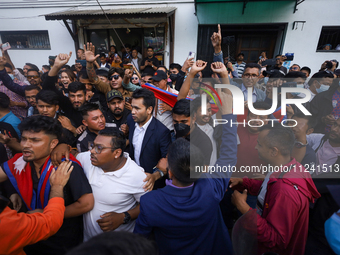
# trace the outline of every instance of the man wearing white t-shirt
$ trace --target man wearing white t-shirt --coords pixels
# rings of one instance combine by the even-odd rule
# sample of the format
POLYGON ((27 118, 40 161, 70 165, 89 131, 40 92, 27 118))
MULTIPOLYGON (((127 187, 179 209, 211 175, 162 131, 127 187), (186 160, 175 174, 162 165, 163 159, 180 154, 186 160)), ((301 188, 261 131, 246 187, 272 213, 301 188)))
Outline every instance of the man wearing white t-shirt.
POLYGON ((100 131, 94 142, 89 145, 89 151, 76 155, 81 164, 92 188, 95 201, 94 209, 84 215, 84 242, 92 237, 101 233, 114 230, 132 232, 135 225, 135 220, 139 214, 139 204, 140 198, 145 192, 143 188, 145 184, 143 181, 146 177, 144 169, 140 167, 124 152, 126 141, 122 132, 112 128, 106 128, 100 131))

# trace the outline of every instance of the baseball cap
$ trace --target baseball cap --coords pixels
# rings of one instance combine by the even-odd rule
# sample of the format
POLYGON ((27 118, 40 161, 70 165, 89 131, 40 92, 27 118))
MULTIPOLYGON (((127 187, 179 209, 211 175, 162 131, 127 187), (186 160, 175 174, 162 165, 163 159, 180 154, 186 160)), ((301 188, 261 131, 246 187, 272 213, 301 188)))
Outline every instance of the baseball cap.
POLYGON ((108 92, 106 96, 107 100, 107 102, 110 102, 112 99, 117 98, 123 99, 123 96, 121 92, 117 90, 112 90, 108 92))
POLYGON ((102 76, 108 77, 108 75, 109 69, 104 67, 97 69, 96 72, 97 75, 102 76))
POLYGON ((163 79, 167 80, 167 78, 168 78, 166 73, 165 72, 161 70, 157 70, 154 74, 152 78, 151 79, 158 82, 158 81, 165 80, 163 79))

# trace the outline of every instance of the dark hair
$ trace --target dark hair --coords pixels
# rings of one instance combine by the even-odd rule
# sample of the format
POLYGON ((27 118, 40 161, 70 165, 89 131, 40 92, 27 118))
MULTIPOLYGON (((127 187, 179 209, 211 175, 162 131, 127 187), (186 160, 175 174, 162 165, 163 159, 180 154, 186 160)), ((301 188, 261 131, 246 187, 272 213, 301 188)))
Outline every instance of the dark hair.
POLYGON ((249 63, 245 65, 244 70, 244 71, 248 68, 257 68, 259 71, 259 75, 261 71, 261 66, 259 64, 253 63, 249 63))
POLYGON ((59 72, 60 76, 62 72, 63 74, 63 72, 67 74, 71 82, 74 81, 76 81, 77 77, 76 79, 76 76, 71 69, 66 69, 59 72))
POLYGON ((25 65, 27 65, 31 68, 29 69, 33 69, 38 72, 39 72, 39 68, 35 65, 31 63, 25 63, 25 65))
POLYGON ((146 108, 146 109, 150 107, 151 105, 152 109, 152 113, 153 112, 155 105, 155 97, 153 92, 145 88, 140 88, 135 90, 132 95, 132 98, 136 99, 141 98, 143 98, 143 104, 146 108))
MULTIPOLYGON (((272 107, 269 104, 263 101, 260 101, 252 103, 254 108, 258 110, 260 109, 267 110, 268 110, 272 107)), ((248 115, 252 112, 248 111, 248 115)))
POLYGON ((85 50, 81 48, 77 49, 80 50, 81 50, 84 54, 85 50))
POLYGON ((272 123, 274 124, 268 124, 264 126, 259 129, 260 131, 269 130, 269 133, 266 135, 265 140, 269 147, 276 147, 280 152, 283 156, 285 156, 290 155, 293 149, 295 141, 295 137, 293 132, 291 128, 283 127, 280 123, 274 122, 272 123))
POLYGON ((316 73, 315 73, 311 78, 308 83, 309 86, 311 86, 316 79, 319 78, 334 78, 334 75, 328 71, 321 71, 316 73))
POLYGON ((176 63, 171 63, 169 67, 169 69, 178 69, 176 70, 180 71, 182 67, 180 64, 176 63))
POLYGON ((291 68, 293 66, 298 66, 300 69, 301 71, 301 69, 300 65, 296 64, 292 64, 291 68))
POLYGON ((116 51, 117 51, 116 46, 112 45, 111 44, 109 48, 111 51, 112 46, 115 50, 116 51))
POLYGON ((111 144, 111 145, 113 148, 111 150, 112 152, 117 149, 121 149, 122 151, 120 157, 123 157, 124 151, 126 147, 126 139, 123 132, 121 131, 117 128, 109 127, 107 127, 102 130, 99 131, 98 135, 107 136, 112 137, 111 144))
POLYGON ((50 105, 59 105, 59 97, 54 91, 46 90, 41 90, 36 96, 36 101, 37 103, 39 99, 40 100, 50 105))
POLYGON ((68 252, 66 255, 85 255, 89 254, 104 255, 158 255, 158 249, 156 243, 146 238, 141 235, 136 234, 122 231, 112 231, 108 232, 102 233, 81 244, 68 252))
POLYGON ((78 74, 78 78, 81 79, 79 78, 84 79, 89 79, 88 75, 86 70, 81 70, 78 74))
POLYGON ((0 108, 3 109, 8 109, 10 104, 10 99, 5 93, 1 92, 0 93, 0 108))
POLYGON ((82 91, 83 91, 86 96, 86 89, 85 84, 84 84, 80 82, 76 81, 75 82, 71 82, 68 87, 69 92, 76 93, 76 92, 81 90, 82 91))
POLYGON ((43 65, 42 67, 48 70, 50 70, 52 68, 48 65, 43 65))
POLYGON ((88 116, 88 112, 95 111, 95 110, 99 110, 100 109, 98 104, 94 103, 87 103, 83 105, 79 108, 79 110, 81 113, 84 119, 84 116, 88 116))
POLYGON ((172 113, 175 114, 180 115, 184 115, 186 117, 190 117, 190 101, 186 99, 182 99, 178 101, 177 101, 172 110, 172 113))
POLYGON ((124 76, 124 71, 125 73, 124 69, 120 68, 112 67, 109 69, 108 75, 109 79, 113 74, 113 73, 117 72, 121 77, 122 79, 124 76))
POLYGON ((311 73, 311 69, 309 67, 305 66, 306 67, 303 67, 299 70, 302 71, 304 70, 308 72, 309 75, 311 73))
POLYGON ((25 131, 39 132, 43 131, 45 134, 54 136, 59 140, 60 140, 62 132, 62 127, 60 123, 60 122, 53 118, 45 116, 39 115, 34 115, 24 119, 19 125, 18 127, 21 133, 25 131))
POLYGON ((7 63, 6 62, 4 66, 11 69, 12 71, 13 69, 13 68, 11 64, 7 63))
POLYGON ((288 72, 285 76, 284 78, 287 79, 292 79, 301 78, 305 79, 307 78, 305 73, 304 73, 300 71, 290 71, 292 72, 288 72))
POLYGON ((40 91, 42 89, 38 86, 34 85, 29 85, 23 88, 25 89, 23 90, 27 91, 36 90, 40 91))
POLYGON ((168 68, 167 70, 166 66, 162 65, 159 65, 157 68, 158 71, 160 67, 161 68, 164 68, 165 69, 165 73, 168 73, 168 68))
POLYGON ((132 48, 131 44, 127 43, 126 45, 125 43, 125 48, 127 48, 131 49, 132 48))
POLYGON ((150 49, 154 50, 154 48, 150 46, 149 47, 148 45, 147 50, 150 49))
POLYGON ((105 53, 101 53, 100 56, 100 58, 105 57, 106 59, 106 57, 105 53))
POLYGON ((194 179, 190 179, 190 173, 191 169, 191 165, 202 166, 204 165, 204 157, 200 149, 192 144, 188 141, 183 138, 178 138, 171 144, 168 150, 168 154, 167 156, 169 169, 173 174, 178 181, 183 184, 189 184, 194 182, 194 179))
MULTIPOLYGON (((195 114, 202 105, 201 100, 203 99, 200 96, 196 98, 190 102, 190 111, 192 115, 195 114)), ((209 101, 207 98, 207 103, 209 103, 209 101)))
POLYGON ((237 57, 241 55, 244 57, 244 53, 241 52, 237 54, 237 57))
POLYGON ((314 116, 310 115, 306 115, 301 112, 298 112, 294 114, 291 118, 291 119, 295 117, 305 119, 308 121, 307 126, 308 124, 308 129, 313 128, 317 125, 317 120, 314 116))
POLYGON ((37 76, 38 74, 40 78, 40 75, 39 70, 33 69, 28 69, 27 71, 27 75, 29 72, 36 72, 37 74, 37 76))
POLYGON ((61 71, 69 69, 70 69, 72 68, 68 65, 64 65, 63 67, 62 65, 61 71))

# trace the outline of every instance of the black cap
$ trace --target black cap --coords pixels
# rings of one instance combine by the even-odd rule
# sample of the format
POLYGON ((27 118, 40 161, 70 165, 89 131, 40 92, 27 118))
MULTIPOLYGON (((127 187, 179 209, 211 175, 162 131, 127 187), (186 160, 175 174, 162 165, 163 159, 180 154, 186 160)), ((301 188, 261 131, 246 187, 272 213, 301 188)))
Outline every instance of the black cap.
POLYGON ((121 92, 117 90, 112 90, 108 92, 106 96, 107 100, 107 102, 110 102, 112 99, 117 98, 123 99, 123 96, 121 92))
POLYGON ((168 78, 166 73, 165 72, 161 70, 157 70, 154 74, 152 78, 151 79, 155 81, 167 80, 167 78, 168 78))
POLYGON ((49 59, 54 59, 52 60, 56 59, 56 56, 49 56, 49 59))
POLYGON ((109 69, 104 67, 102 68, 100 68, 96 70, 96 74, 100 76, 103 76, 108 77, 108 75, 109 69))
POLYGON ((285 75, 283 71, 277 69, 273 69, 268 71, 263 71, 263 75, 266 77, 268 74, 269 76, 269 78, 283 78, 285 75))

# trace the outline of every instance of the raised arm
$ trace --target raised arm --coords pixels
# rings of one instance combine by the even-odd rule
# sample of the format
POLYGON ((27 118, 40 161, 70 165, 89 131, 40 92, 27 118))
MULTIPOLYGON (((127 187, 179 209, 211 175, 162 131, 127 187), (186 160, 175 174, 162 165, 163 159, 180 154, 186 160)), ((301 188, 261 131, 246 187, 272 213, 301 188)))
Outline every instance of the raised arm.
POLYGON ((190 71, 181 88, 178 95, 177 100, 179 100, 187 97, 187 96, 189 92, 191 83, 193 80, 196 74, 201 71, 207 66, 207 62, 205 62, 201 60, 197 60, 193 65, 190 70, 190 71))
POLYGON ((10 90, 19 95, 25 97, 25 87, 27 86, 21 86, 13 81, 7 73, 5 69, 5 65, 7 61, 8 60, 4 57, 0 57, 0 78, 5 86, 10 90))

